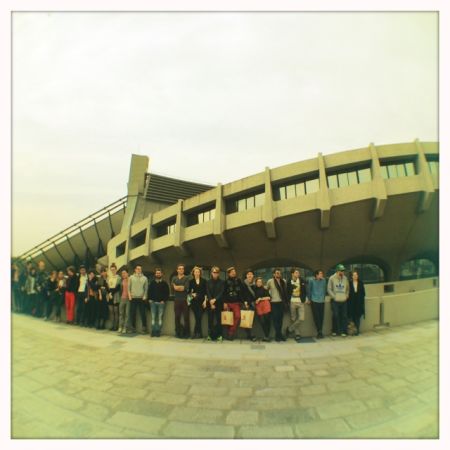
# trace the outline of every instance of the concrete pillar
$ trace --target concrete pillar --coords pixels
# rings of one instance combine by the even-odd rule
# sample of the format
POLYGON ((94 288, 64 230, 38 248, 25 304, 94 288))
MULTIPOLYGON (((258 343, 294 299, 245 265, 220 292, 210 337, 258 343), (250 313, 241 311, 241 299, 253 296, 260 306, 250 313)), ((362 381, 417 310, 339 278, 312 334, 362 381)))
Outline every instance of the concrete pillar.
POLYGON ((266 167, 264 176, 265 186, 265 191, 263 211, 263 215, 267 237, 270 239, 274 239, 277 237, 275 225, 275 221, 276 213, 274 209, 272 188, 271 179, 271 173, 269 167, 266 167))
POLYGON ((331 202, 330 202, 328 186, 324 159, 322 153, 318 153, 319 179, 319 190, 317 193, 317 206, 320 211, 320 228, 325 229, 329 228, 330 224, 330 218, 331 202))
POLYGON ((225 202, 223 197, 222 188, 222 184, 219 182, 216 188, 215 212, 215 216, 213 226, 213 234, 219 247, 224 248, 228 248, 229 246, 225 235, 226 223, 226 219, 225 202))
POLYGON ((186 225, 186 220, 185 216, 183 212, 183 200, 179 199, 177 203, 177 209, 175 230, 174 237, 174 247, 180 252, 181 256, 186 257, 184 256, 189 256, 189 252, 184 244, 184 232, 186 225))
POLYGON ((423 186, 422 193, 418 208, 419 213, 426 211, 429 207, 433 198, 434 193, 434 189, 432 176, 428 165, 424 151, 419 139, 415 139, 415 144, 417 152, 417 169, 423 186))
POLYGON ((372 186, 375 199, 375 203, 372 216, 372 219, 375 220, 382 217, 384 213, 385 208, 387 201, 387 193, 385 183, 381 173, 381 167, 377 151, 373 143, 370 143, 369 148, 371 153, 371 157, 372 165, 371 163, 372 186))

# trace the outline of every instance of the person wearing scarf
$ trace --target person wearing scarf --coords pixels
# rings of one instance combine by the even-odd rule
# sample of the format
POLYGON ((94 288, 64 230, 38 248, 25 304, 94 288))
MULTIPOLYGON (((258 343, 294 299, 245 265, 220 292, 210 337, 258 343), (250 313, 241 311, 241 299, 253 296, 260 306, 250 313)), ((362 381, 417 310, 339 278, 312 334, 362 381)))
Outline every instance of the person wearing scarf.
POLYGON ((268 281, 267 286, 271 299, 271 306, 272 310, 271 312, 275 333, 275 339, 277 342, 286 341, 286 337, 282 333, 282 327, 284 311, 288 303, 287 287, 287 283, 281 276, 281 269, 275 268, 273 272, 273 278, 268 281))

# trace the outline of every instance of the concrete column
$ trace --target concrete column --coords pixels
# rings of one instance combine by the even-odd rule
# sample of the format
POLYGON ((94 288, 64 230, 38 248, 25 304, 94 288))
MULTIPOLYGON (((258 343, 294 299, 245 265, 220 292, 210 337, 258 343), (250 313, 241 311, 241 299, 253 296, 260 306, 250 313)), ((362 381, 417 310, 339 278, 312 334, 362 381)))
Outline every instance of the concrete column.
POLYGON ((145 187, 145 175, 148 169, 149 160, 148 156, 132 154, 129 176, 127 187, 127 205, 121 229, 122 232, 127 228, 129 228, 135 220, 137 211, 142 210, 143 205, 139 204, 146 201, 141 198, 143 196, 145 187))
POLYGON ((263 210, 263 214, 266 232, 267 237, 270 239, 274 239, 277 237, 275 223, 276 213, 274 209, 273 195, 272 191, 271 176, 271 172, 269 167, 266 167, 264 176, 265 184, 265 193, 263 210))
POLYGON ((213 234, 219 247, 224 248, 228 248, 229 246, 225 235, 226 223, 226 218, 225 203, 222 192, 222 184, 219 182, 216 188, 215 213, 215 217, 213 223, 213 234))
POLYGON ((415 139, 415 144, 417 152, 417 169, 423 186, 421 198, 419 204, 418 211, 422 212, 426 211, 429 207, 431 203, 434 193, 434 189, 432 176, 428 165, 424 151, 419 139, 415 139))
POLYGON ((369 147, 371 154, 371 164, 372 186, 375 199, 375 203, 373 212, 372 216, 372 220, 375 220, 383 216, 387 200, 387 193, 385 184, 385 180, 383 179, 381 171, 381 167, 377 151, 373 143, 370 143, 369 147))
POLYGON ((174 247, 180 252, 181 256, 189 256, 189 253, 187 249, 184 244, 184 232, 186 225, 186 219, 183 213, 183 200, 179 199, 177 203, 177 209, 175 230, 174 237, 174 247))
POLYGON ((324 159, 322 153, 318 153, 319 179, 319 190, 317 193, 317 206, 320 211, 320 228, 325 229, 329 228, 330 224, 330 218, 331 202, 330 202, 328 186, 324 159))

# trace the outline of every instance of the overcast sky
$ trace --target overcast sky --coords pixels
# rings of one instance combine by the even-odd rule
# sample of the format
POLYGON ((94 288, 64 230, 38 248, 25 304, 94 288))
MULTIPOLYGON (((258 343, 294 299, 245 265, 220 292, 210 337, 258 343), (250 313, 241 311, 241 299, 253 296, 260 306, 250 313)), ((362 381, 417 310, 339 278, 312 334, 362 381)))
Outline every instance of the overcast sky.
POLYGON ((93 212, 125 195, 131 153, 144 154, 150 156, 150 172, 211 184, 232 181, 272 167, 325 154, 376 144, 437 140, 437 83, 438 63, 437 14, 431 13, 339 13, 13 13, 13 254, 18 255, 93 212))

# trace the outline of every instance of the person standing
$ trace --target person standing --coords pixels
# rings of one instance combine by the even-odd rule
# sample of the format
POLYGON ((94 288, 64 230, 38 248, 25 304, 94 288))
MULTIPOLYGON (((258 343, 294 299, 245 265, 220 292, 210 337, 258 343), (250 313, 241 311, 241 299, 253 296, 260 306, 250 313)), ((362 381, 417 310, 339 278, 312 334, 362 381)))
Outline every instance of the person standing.
POLYGON ((63 271, 59 271, 57 275, 57 290, 56 288, 57 296, 55 299, 55 322, 61 322, 61 312, 62 306, 65 302, 66 280, 63 271))
POLYGON ((96 319, 96 329, 104 330, 108 319, 108 302, 109 294, 108 277, 106 268, 102 267, 100 270, 100 276, 98 279, 98 294, 97 298, 96 319))
POLYGON ((267 286, 271 299, 272 316, 275 332, 275 339, 277 342, 286 341, 286 337, 282 333, 282 327, 284 311, 288 304, 287 282, 281 277, 281 269, 277 268, 273 270, 273 278, 268 281, 267 286))
MULTIPOLYGON (((241 309, 250 310, 254 311, 254 306, 256 298, 255 295, 255 291, 254 270, 248 269, 245 273, 245 277, 243 283, 245 288, 244 293, 244 300, 242 306, 241 304, 241 309)), ((246 335, 248 340, 256 341, 256 337, 252 333, 252 329, 245 328, 246 335)))
POLYGON ((35 316, 41 318, 44 316, 44 311, 46 307, 47 299, 47 295, 46 288, 49 275, 46 271, 45 263, 42 259, 38 263, 38 269, 36 273, 36 288, 37 292, 36 299, 36 309, 35 316))
POLYGON ((151 315, 151 322, 152 326, 151 335, 153 337, 160 337, 161 333, 162 323, 166 302, 169 300, 170 291, 168 283, 162 279, 163 273, 160 268, 156 268, 154 272, 154 279, 150 282, 148 290, 148 298, 150 303, 151 315))
POLYGON ((109 313, 111 320, 111 324, 110 331, 117 331, 119 326, 119 306, 121 299, 121 277, 117 273, 117 267, 113 262, 110 266, 110 274, 107 279, 109 293, 108 298, 108 305, 109 313))
POLYGON ((47 281, 46 291, 48 298, 46 301, 45 320, 49 320, 51 316, 53 308, 56 304, 59 299, 58 290, 58 286, 57 271, 51 271, 49 279, 47 281))
POLYGON ((65 298, 66 316, 66 323, 70 324, 74 324, 75 296, 77 291, 78 285, 78 281, 75 270, 75 266, 69 266, 67 269, 67 274, 68 276, 66 282, 65 298))
POLYGON ((207 301, 206 292, 206 280, 202 276, 202 268, 195 266, 191 272, 192 277, 189 283, 189 288, 188 295, 192 296, 191 308, 194 314, 195 321, 193 339, 199 338, 203 338, 202 331, 202 320, 203 312, 206 308, 207 301))
POLYGON ((148 287, 148 279, 142 272, 142 265, 137 264, 134 270, 134 274, 129 278, 128 285, 128 293, 130 302, 130 314, 131 330, 134 334, 136 331, 136 319, 137 311, 138 309, 141 317, 141 333, 146 335, 147 331, 146 304, 148 287))
POLYGON ((219 278, 220 274, 220 268, 214 265, 211 269, 211 278, 206 282, 207 302, 208 324, 208 335, 207 340, 216 340, 220 342, 223 341, 221 319, 221 312, 223 308, 223 301, 222 301, 225 282, 219 278))
POLYGON ((36 286, 36 269, 32 266, 28 274, 25 286, 26 298, 26 304, 24 309, 27 314, 31 315, 35 315, 36 311, 36 300, 38 292, 36 286))
POLYGON ((86 269, 84 265, 80 265, 79 270, 77 291, 76 294, 76 314, 75 325, 83 325, 85 321, 85 317, 86 293, 86 288, 88 276, 87 277, 86 269))
POLYGON ((270 296, 268 291, 264 286, 264 281, 261 277, 257 277, 255 283, 255 307, 256 313, 260 321, 261 325, 264 335, 263 342, 270 342, 271 312, 270 296))
POLYGON ((233 325, 227 325, 228 327, 227 340, 234 340, 236 333, 238 324, 240 320, 240 307, 241 303, 244 303, 245 297, 245 287, 242 281, 237 277, 237 273, 235 267, 229 267, 227 270, 227 277, 225 284, 223 298, 224 304, 223 306, 224 310, 231 310, 233 313, 233 325))
POLYGON ((317 333, 317 338, 323 338, 323 324, 324 316, 325 298, 327 291, 327 284, 323 274, 323 270, 316 270, 314 274, 314 278, 309 279, 308 282, 307 294, 308 298, 307 302, 310 302, 312 310, 313 318, 316 327, 317 333))
POLYGON ((119 308, 119 333, 124 334, 127 332, 129 316, 130 302, 128 292, 128 288, 129 276, 126 266, 121 271, 121 292, 119 308))
POLYGON ((189 309, 187 301, 187 296, 189 288, 189 280, 185 273, 185 266, 182 264, 178 264, 177 269, 177 275, 173 277, 171 282, 174 293, 175 330, 177 338, 189 338, 190 334, 190 324, 189 309), (181 317, 183 317, 183 326, 181 323, 181 317))
POLYGON ((289 337, 289 333, 294 332, 296 342, 299 343, 301 339, 301 334, 300 332, 301 324, 305 319, 305 306, 304 304, 306 300, 306 286, 304 280, 301 278, 299 269, 295 267, 291 269, 291 278, 287 285, 287 296, 289 301, 290 317, 291 322, 286 331, 286 337, 289 337))
POLYGON ((86 287, 87 290, 86 294, 87 302, 86 300, 85 312, 86 326, 90 328, 94 327, 96 325, 97 307, 97 300, 99 288, 98 283, 98 278, 94 269, 90 269, 88 273, 88 279, 86 287))
POLYGON ((356 331, 355 335, 359 335, 360 331, 360 322, 361 316, 365 315, 365 288, 363 282, 359 279, 359 275, 357 271, 352 271, 352 280, 349 287, 348 309, 348 313, 349 319, 353 321, 356 327, 356 331))
POLYGON ((344 274, 345 266, 339 263, 336 268, 336 273, 329 278, 327 291, 332 300, 332 309, 336 327, 335 333, 339 333, 343 337, 347 336, 347 326, 348 322, 347 315, 347 302, 349 294, 349 283, 347 278, 344 274))

